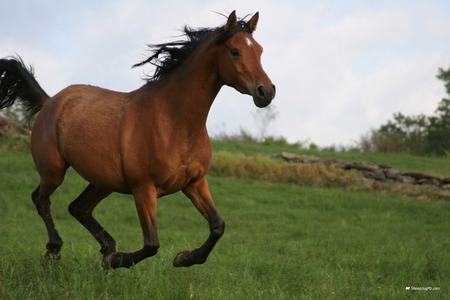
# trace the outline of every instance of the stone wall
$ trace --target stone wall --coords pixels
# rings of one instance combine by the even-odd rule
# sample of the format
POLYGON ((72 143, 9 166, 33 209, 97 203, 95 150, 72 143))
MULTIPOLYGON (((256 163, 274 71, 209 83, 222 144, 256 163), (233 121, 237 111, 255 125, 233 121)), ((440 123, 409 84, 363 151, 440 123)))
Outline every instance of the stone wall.
POLYGON ((450 178, 441 178, 417 172, 409 172, 403 173, 389 166, 365 162, 348 162, 336 159, 337 158, 321 158, 314 156, 292 154, 294 153, 281 152, 283 153, 271 155, 274 158, 280 158, 288 162, 304 164, 316 164, 333 165, 336 167, 346 170, 356 170, 362 173, 365 178, 371 179, 382 182, 395 182, 408 184, 425 185, 432 185, 441 188, 450 189, 450 178))

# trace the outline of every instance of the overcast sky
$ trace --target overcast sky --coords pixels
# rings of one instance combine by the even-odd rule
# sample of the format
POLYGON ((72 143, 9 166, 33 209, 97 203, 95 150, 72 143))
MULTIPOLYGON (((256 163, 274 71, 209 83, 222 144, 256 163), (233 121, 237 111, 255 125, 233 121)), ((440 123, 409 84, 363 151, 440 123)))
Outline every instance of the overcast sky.
MULTIPOLYGON (((143 72, 152 72, 150 67, 131 69, 131 65, 140 61, 147 56, 145 44, 179 40, 180 28, 184 25, 195 27, 214 27, 225 24, 224 17, 213 12, 228 14, 235 9, 240 17, 260 11, 259 25, 253 37, 264 47, 263 66, 277 87, 277 96, 273 102, 279 114, 269 130, 269 134, 285 136, 291 142, 309 140, 321 146, 336 145, 349 145, 356 142, 361 135, 391 119, 394 111, 406 114, 433 113, 441 99, 446 96, 442 82, 435 78, 439 67, 450 68, 450 1, 313 1, 287 0, 267 1, 197 0, 191 1, 117 0, 101 1, 83 0, 73 1, 51 0, 30 1, 14 0, 1 0, 0 27, 0 57, 18 53, 26 62, 34 65, 37 78, 43 88, 52 95, 70 84, 84 83, 121 91, 130 91, 142 86, 143 72)), ((223 132, 234 133, 243 128, 257 135, 257 125, 252 115, 258 110, 250 97, 226 87, 222 89, 213 106, 207 122, 211 136, 223 132)))

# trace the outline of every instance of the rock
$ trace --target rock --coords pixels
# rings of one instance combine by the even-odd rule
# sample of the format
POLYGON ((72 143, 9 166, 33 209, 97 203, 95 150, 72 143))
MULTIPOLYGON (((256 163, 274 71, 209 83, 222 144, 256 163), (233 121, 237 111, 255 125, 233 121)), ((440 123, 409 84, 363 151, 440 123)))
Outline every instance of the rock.
POLYGON ((320 163, 321 161, 321 159, 320 158, 315 156, 299 155, 291 153, 286 152, 282 152, 279 156, 280 157, 286 161, 290 162, 305 163, 320 163))
POLYGON ((413 184, 417 182, 416 181, 415 178, 408 176, 400 176, 402 177, 402 181, 401 182, 409 184, 413 184))
POLYGON ((390 180, 395 181, 403 182, 403 177, 400 173, 400 172, 394 169, 390 168, 384 168, 383 170, 384 176, 385 174, 386 179, 390 180))
POLYGON ((414 172, 407 172, 409 173, 404 173, 401 175, 405 176, 409 176, 415 178, 416 182, 417 181, 424 179, 437 179, 436 177, 428 175, 422 173, 414 172))
POLYGON ((288 162, 299 162, 299 155, 291 153, 285 152, 281 152, 279 156, 277 157, 281 157, 284 160, 288 162))
POLYGON ((345 166, 345 168, 349 170, 351 169, 355 169, 360 171, 369 172, 375 172, 379 170, 378 166, 376 165, 363 162, 353 162, 355 163, 350 163, 345 166))
POLYGON ((308 156, 304 155, 306 156, 299 156, 299 158, 300 162, 305 163, 320 163, 322 162, 321 159, 315 156, 308 156))
POLYGON ((380 170, 376 170, 374 171, 363 171, 363 175, 364 177, 369 179, 373 179, 377 181, 385 181, 386 179, 384 172, 380 170))
POLYGON ((440 185, 440 181, 436 178, 424 178, 416 181, 417 184, 424 185, 433 185, 438 186, 440 185))
POLYGON ((446 185, 450 184, 450 176, 449 178, 445 178, 441 179, 441 185, 446 185))

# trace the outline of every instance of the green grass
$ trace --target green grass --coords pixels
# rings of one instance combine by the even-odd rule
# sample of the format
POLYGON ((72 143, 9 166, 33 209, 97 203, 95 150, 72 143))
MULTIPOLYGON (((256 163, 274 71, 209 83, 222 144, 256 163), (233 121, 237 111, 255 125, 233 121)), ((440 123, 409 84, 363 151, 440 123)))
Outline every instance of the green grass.
MULTIPOLYGON (((0 246, 0 299, 411 299, 449 299, 450 258, 448 234, 450 230, 450 205, 444 202, 426 203, 390 194, 374 194, 363 191, 346 191, 341 189, 301 186, 294 184, 271 184, 254 180, 235 180, 210 176, 210 186, 217 206, 226 222, 226 232, 204 265, 178 269, 172 267, 172 259, 178 251, 198 247, 207 236, 208 228, 206 223, 188 200, 180 194, 160 199, 158 206, 158 224, 161 247, 159 253, 131 268, 106 272, 102 270, 98 244, 67 211, 67 206, 86 185, 74 172, 69 172, 65 183, 53 197, 52 207, 57 227, 64 240, 61 261, 50 263, 41 260, 47 238, 45 228, 30 199, 30 194, 39 181, 29 154, 0 151, 0 246), (405 286, 426 287, 440 287, 440 291, 405 291, 405 286)), ((142 236, 134 205, 130 197, 114 194, 99 205, 95 212, 98 219, 115 238, 121 251, 134 251, 142 246, 142 236)))

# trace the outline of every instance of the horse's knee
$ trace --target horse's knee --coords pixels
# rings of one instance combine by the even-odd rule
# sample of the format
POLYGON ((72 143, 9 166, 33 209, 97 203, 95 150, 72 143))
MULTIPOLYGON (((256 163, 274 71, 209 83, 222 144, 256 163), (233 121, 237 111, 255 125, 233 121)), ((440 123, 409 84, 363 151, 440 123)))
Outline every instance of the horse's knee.
POLYGON ((215 224, 211 227, 211 233, 214 237, 218 239, 224 234, 225 228, 225 222, 221 219, 219 218, 215 224))

